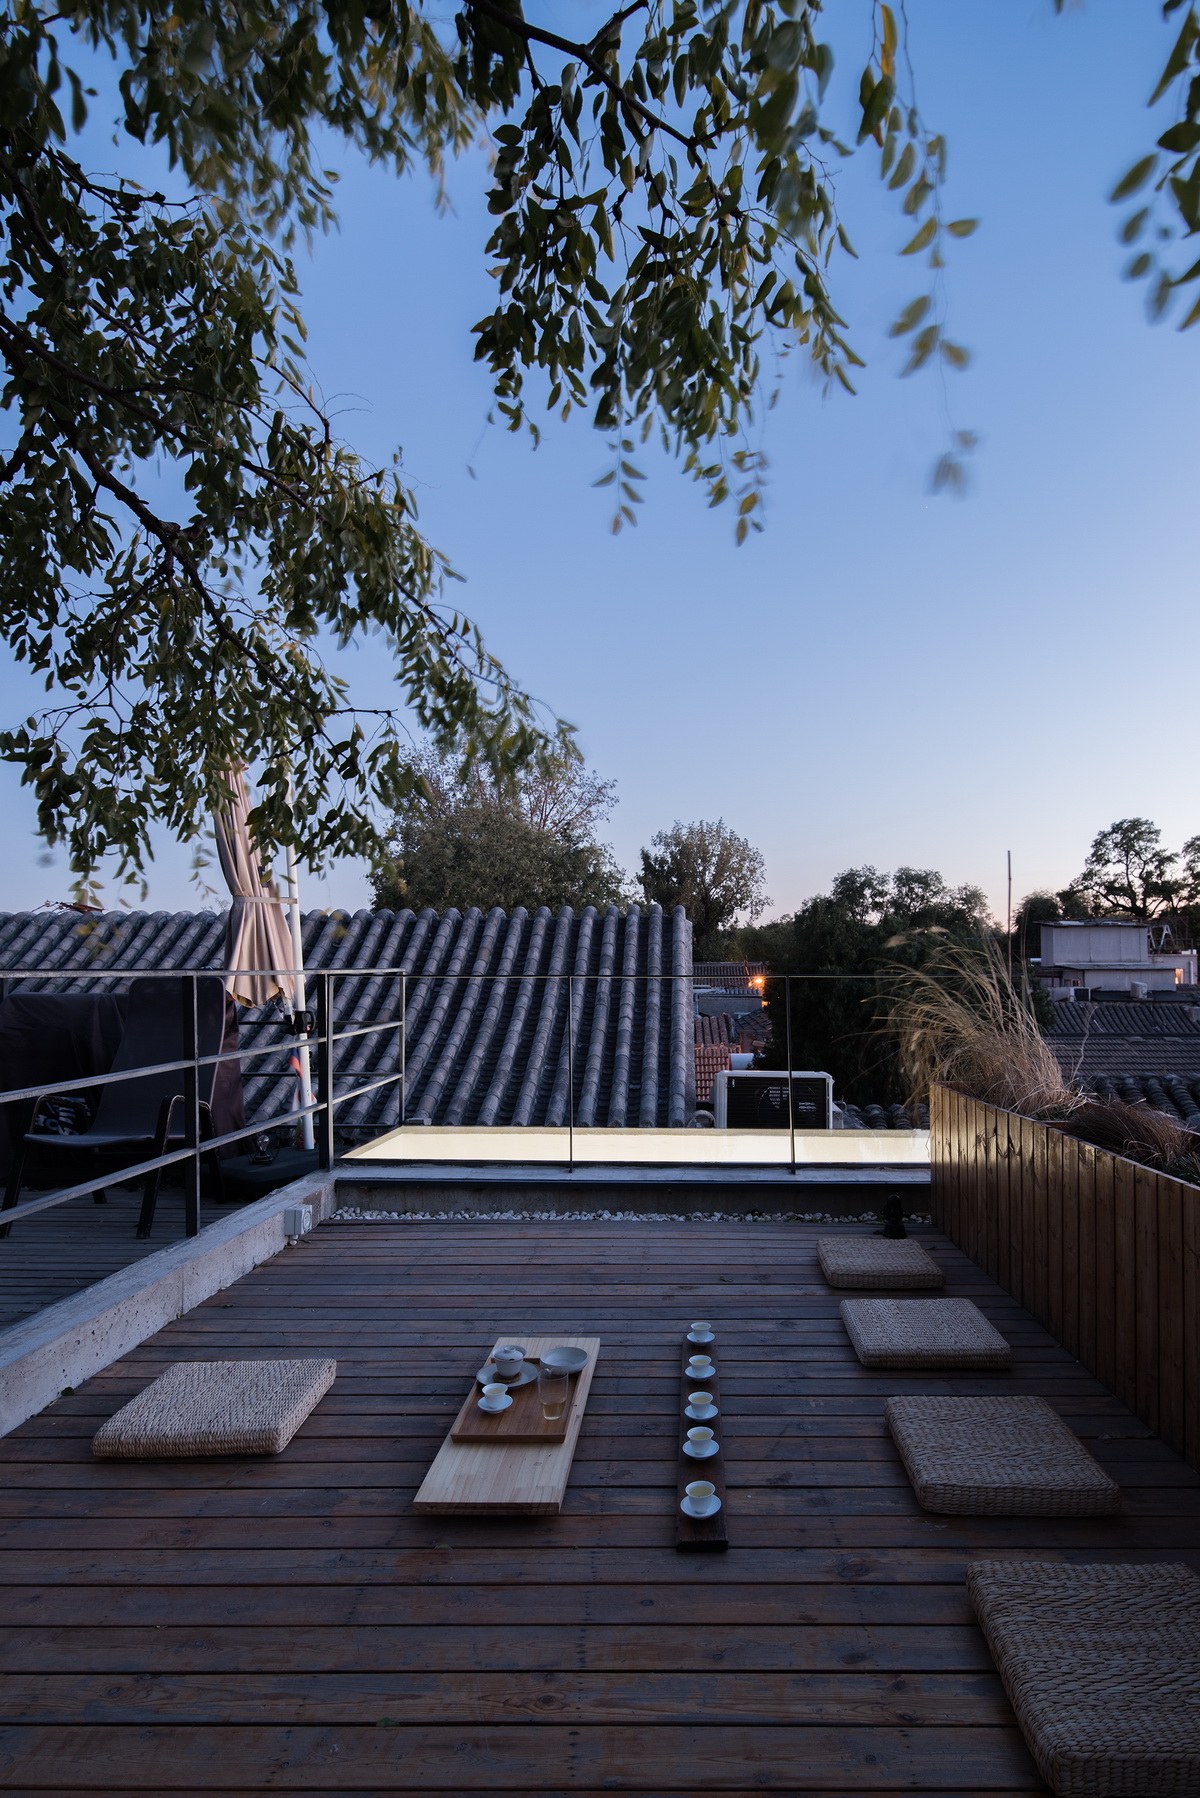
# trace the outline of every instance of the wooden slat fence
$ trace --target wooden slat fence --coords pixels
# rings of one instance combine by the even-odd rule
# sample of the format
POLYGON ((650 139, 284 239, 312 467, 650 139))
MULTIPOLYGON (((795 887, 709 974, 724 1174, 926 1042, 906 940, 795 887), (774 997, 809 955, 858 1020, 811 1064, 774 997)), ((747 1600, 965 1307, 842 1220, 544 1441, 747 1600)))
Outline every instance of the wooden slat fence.
POLYGON ((1089 1370, 1194 1467, 1200 1467, 1200 1189, 1086 1144, 1050 1126, 994 1107, 940 1086, 931 1102, 932 1220, 1053 1334, 1089 1370))

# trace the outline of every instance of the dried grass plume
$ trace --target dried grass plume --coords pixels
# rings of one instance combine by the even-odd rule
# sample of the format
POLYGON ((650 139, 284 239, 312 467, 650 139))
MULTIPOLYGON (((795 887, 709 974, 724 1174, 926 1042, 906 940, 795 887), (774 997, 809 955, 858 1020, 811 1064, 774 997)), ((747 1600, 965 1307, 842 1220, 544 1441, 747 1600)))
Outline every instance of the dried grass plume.
POLYGON ((898 1041, 900 1071, 914 1099, 926 1100, 933 1083, 951 1084, 988 1103, 1033 1117, 1071 1114, 1087 1099, 1064 1075, 1054 1054, 1041 1035, 1031 1007, 1012 984, 995 942, 985 938, 975 945, 947 945, 921 969, 900 968, 887 1026, 898 1041))

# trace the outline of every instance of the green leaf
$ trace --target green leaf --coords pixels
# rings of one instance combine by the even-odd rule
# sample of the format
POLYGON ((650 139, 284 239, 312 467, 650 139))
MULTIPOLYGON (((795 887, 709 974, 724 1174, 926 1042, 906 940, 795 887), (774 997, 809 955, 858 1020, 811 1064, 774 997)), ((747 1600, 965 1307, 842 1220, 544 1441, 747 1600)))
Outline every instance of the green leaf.
POLYGON ((937 220, 932 217, 927 219, 907 245, 898 253, 902 255, 909 255, 917 253, 929 245, 937 232, 937 220))
POLYGON ((921 368, 929 360, 937 346, 939 338, 938 326, 931 324, 923 329, 913 341, 912 352, 909 361, 902 372, 907 375, 921 368))
POLYGON ((1146 184, 1153 174, 1158 162, 1157 154, 1151 153, 1134 164, 1119 181, 1109 196, 1111 202, 1117 202, 1136 192, 1146 184))
POLYGON ((1200 35, 1200 29, 1193 9, 1189 7, 1183 26, 1168 59, 1158 83, 1148 103, 1153 106, 1176 78, 1187 67, 1193 47, 1200 35))
POLYGON ((951 235, 957 238, 965 238, 972 235, 978 227, 979 219, 959 219, 949 223, 946 228, 951 235))
POLYGON ((901 336, 916 328, 928 311, 932 303, 932 295, 926 295, 918 298, 909 304, 890 327, 888 335, 894 338, 901 336))
POLYGON ((905 197, 902 209, 905 215, 911 216, 918 212, 933 190, 932 184, 923 177, 916 182, 905 197))
POLYGON ((1191 152, 1200 141, 1200 122, 1190 121, 1180 121, 1164 132, 1157 141, 1160 148, 1175 154, 1191 152))
POLYGON ((910 141, 905 146, 896 165, 895 170, 887 184, 889 189, 893 190, 905 186, 915 166, 916 154, 914 146, 910 141))

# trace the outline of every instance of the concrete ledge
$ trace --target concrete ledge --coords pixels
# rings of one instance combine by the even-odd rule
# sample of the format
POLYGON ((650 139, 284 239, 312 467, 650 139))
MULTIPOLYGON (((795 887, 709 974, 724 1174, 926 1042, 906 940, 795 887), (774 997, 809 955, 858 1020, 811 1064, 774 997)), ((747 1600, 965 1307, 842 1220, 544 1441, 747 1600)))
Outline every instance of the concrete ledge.
POLYGON ((479 1177, 477 1171, 432 1170, 433 1175, 387 1175, 392 1171, 338 1179, 338 1205, 402 1216, 414 1214, 439 1216, 502 1214, 513 1210, 572 1215, 616 1211, 685 1217, 695 1212, 789 1216, 810 1212, 849 1218, 881 1212, 884 1199, 896 1193, 910 1212, 929 1209, 928 1171, 902 1167, 898 1170, 850 1170, 833 1178, 802 1169, 796 1179, 699 1180, 689 1170, 657 1171, 655 1179, 631 1181, 618 1177, 628 1170, 612 1170, 608 1178, 550 1177, 537 1170, 510 1170, 508 1178, 479 1177))
POLYGON ((314 1225, 336 1209, 334 1172, 309 1175, 204 1228, 197 1237, 178 1242, 45 1309, 0 1334, 0 1436, 8 1432, 60 1396, 64 1387, 76 1387, 163 1327, 285 1247, 284 1212, 302 1204, 312 1208, 314 1225))

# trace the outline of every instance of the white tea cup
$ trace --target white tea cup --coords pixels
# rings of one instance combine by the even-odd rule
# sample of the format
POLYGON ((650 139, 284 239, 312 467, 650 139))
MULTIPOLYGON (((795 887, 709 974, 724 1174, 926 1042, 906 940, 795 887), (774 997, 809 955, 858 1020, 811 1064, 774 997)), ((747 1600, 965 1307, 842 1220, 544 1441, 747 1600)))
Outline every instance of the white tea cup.
POLYGON ((688 1332, 688 1340, 695 1342, 706 1342, 714 1340, 714 1334, 711 1323, 707 1321, 693 1321, 688 1332))
POLYGON ((481 1398, 479 1402, 483 1410, 496 1411, 506 1408, 505 1402, 508 1398, 507 1386, 499 1382, 491 1382, 483 1386, 481 1398))
POLYGON ((697 1411, 704 1411, 713 1405, 712 1393, 706 1391, 693 1391, 688 1394, 688 1404, 697 1411))
POLYGON ((716 1493, 714 1483, 707 1481, 699 1480, 686 1484, 685 1491, 694 1513, 701 1515, 711 1514, 716 1507, 716 1493))
POLYGON ((687 1429, 687 1439, 695 1448, 702 1449, 706 1448, 714 1439, 714 1432, 711 1427, 703 1426, 698 1426, 687 1429))
POLYGON ((508 1344, 498 1346, 494 1353, 493 1359, 497 1374, 504 1381, 515 1379, 519 1375, 524 1364, 526 1351, 523 1346, 508 1344))

